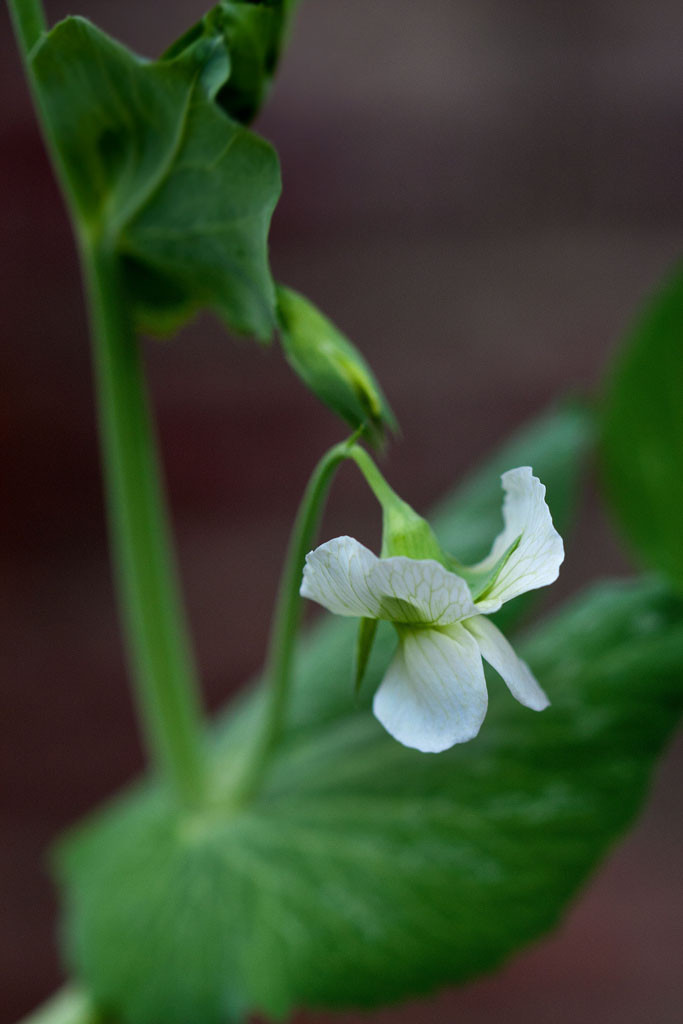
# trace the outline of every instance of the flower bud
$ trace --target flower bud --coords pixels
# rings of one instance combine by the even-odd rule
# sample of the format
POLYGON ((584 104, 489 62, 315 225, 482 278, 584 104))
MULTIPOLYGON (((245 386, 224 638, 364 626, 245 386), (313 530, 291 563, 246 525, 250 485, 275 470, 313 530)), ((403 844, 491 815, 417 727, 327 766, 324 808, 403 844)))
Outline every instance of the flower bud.
POLYGON ((266 96, 275 71, 283 41, 294 4, 286 1, 255 3, 250 0, 223 0, 214 6, 163 54, 166 59, 173 59, 194 49, 199 57, 202 52, 201 48, 208 41, 220 41, 227 61, 222 77, 215 76, 211 83, 210 93, 229 116, 245 124, 250 123, 258 112, 266 96))
POLYGON ((285 355, 292 368, 317 397, 355 429, 362 429, 370 441, 375 444, 381 441, 387 428, 395 431, 398 427, 395 418, 368 364, 352 343, 304 297, 289 289, 279 286, 277 291, 281 341, 285 355))

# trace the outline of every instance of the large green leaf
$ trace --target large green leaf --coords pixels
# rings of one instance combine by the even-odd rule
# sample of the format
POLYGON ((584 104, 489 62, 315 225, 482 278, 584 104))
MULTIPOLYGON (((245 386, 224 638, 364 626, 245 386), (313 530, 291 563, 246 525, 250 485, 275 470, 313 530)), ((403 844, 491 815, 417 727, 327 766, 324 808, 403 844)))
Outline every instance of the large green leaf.
POLYGON ((267 261, 267 232, 280 189, 278 160, 271 146, 225 114, 213 97, 229 78, 231 63, 222 36, 207 37, 172 60, 149 62, 137 57, 82 18, 67 18, 44 37, 32 54, 31 63, 65 188, 83 233, 115 248, 122 258, 129 297, 143 326, 160 331, 171 327, 199 306, 212 306, 233 329, 267 339, 275 323, 274 289, 267 261))
MULTIPOLYGON (((57 858, 65 896, 68 959, 105 1011, 125 1022, 180 1024, 236 1020, 250 1007, 278 1017, 295 1005, 372 1006, 465 979, 485 970, 553 925, 574 892, 632 817, 683 702, 683 604, 656 582, 619 583, 599 586, 553 618, 521 647, 551 698, 553 707, 538 715, 518 705, 495 677, 490 679, 491 708, 478 739, 441 755, 423 755, 394 742, 371 716, 367 702, 387 663, 393 641, 382 629, 369 664, 366 696, 360 705, 353 702, 349 674, 355 625, 348 621, 327 622, 301 655, 288 729, 265 788, 248 807, 230 807, 230 783, 253 736, 261 698, 258 692, 225 721, 212 747, 214 798, 209 808, 183 815, 153 786, 127 797, 69 838, 57 858)), ((566 470, 584 443, 570 444, 567 414, 545 424, 556 440, 543 456, 543 436, 527 434, 512 449, 547 478, 554 451, 566 470)), ((468 485, 471 517, 481 516, 496 483, 498 465, 468 485)), ((462 504, 452 515, 463 531, 469 515, 462 504)))
POLYGON ((637 322, 623 352, 619 354, 608 384, 603 424, 603 459, 608 491, 617 520, 641 557, 664 572, 680 589, 683 584, 683 265, 659 293, 652 298, 637 322))
MULTIPOLYGON (((362 707, 291 731, 266 790, 250 808, 232 813, 220 805, 184 820, 156 793, 120 805, 63 850, 61 871, 67 883, 69 957, 104 1009, 126 1021, 202 1022, 235 1019, 248 1005, 279 1016, 295 1005, 339 1007, 377 1005, 471 977, 554 925, 572 894, 637 810, 656 758, 682 705, 683 606, 655 584, 620 584, 601 587, 551 622, 523 649, 554 703, 540 716, 520 706, 492 679, 490 710, 479 739, 440 756, 422 755, 397 745, 362 707)), ((299 689, 314 691, 338 677, 339 647, 317 645, 302 664, 299 689)), ((215 768, 220 778, 233 772, 235 761, 223 747, 215 768)))

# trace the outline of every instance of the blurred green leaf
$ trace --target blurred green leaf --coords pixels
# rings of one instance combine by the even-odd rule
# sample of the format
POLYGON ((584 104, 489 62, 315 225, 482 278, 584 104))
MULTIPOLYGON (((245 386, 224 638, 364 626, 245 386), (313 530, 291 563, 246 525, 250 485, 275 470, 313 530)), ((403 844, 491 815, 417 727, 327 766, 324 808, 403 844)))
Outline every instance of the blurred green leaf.
POLYGON ((301 379, 319 399, 355 429, 362 428, 370 441, 377 444, 383 439, 385 430, 397 430, 397 422, 369 365, 356 347, 305 297, 288 288, 277 286, 278 315, 282 345, 287 361, 301 379))
POLYGON ((82 18, 66 18, 47 35, 32 54, 32 66, 65 187, 83 236, 111 246, 122 259, 128 293, 141 326, 151 330, 168 331, 201 306, 212 306, 234 330, 268 339, 274 326, 274 289, 268 266, 267 237, 270 218, 280 192, 278 160, 270 145, 228 117, 212 99, 230 74, 230 58, 220 38, 205 39, 175 59, 150 62, 137 57, 82 18))
POLYGON ((252 0, 224 0, 212 8, 165 53, 165 59, 173 59, 202 40, 218 36, 223 40, 230 59, 230 73, 228 79, 218 90, 216 100, 230 116, 244 123, 250 122, 257 114, 267 95, 278 61, 284 38, 296 0, 262 0, 256 3, 252 0))
POLYGON ((607 393, 602 424, 603 463, 608 494, 617 521, 643 560, 664 572, 679 588, 683 587, 683 265, 648 304, 638 319, 624 348, 618 355, 607 384, 607 393))
MULTIPOLYGON (((68 957, 104 1009, 131 1024, 200 1024, 239 1019, 251 1008, 279 1017, 298 1005, 332 1007, 373 1006, 467 979, 489 968, 554 925, 574 893, 632 818, 641 801, 655 762, 683 705, 683 603, 658 583, 607 583, 580 597, 519 646, 554 703, 540 715, 521 707, 491 673, 489 714, 478 739, 441 755, 423 755, 395 743, 372 717, 367 707, 392 651, 391 631, 380 628, 367 670, 368 685, 359 706, 352 701, 348 675, 356 623, 329 619, 301 653, 287 733, 264 791, 245 809, 230 808, 230 783, 253 735, 263 697, 259 690, 225 720, 212 747, 215 799, 203 811, 183 815, 153 786, 125 798, 69 838, 59 853, 59 871, 65 886, 68 957)), ((554 459, 566 469, 584 449, 578 412, 564 413, 515 441, 501 458, 506 469, 514 453, 548 479, 554 459)), ((459 505, 440 521, 441 536, 484 514, 497 483, 497 461, 469 483, 459 505)))

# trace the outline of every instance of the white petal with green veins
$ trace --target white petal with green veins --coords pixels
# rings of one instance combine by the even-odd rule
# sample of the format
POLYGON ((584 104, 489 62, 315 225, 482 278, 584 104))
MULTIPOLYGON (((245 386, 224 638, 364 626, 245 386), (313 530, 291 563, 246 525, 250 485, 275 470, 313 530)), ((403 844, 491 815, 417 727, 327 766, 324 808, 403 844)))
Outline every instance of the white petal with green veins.
POLYGON ((499 674, 514 697, 525 706, 536 711, 541 711, 548 707, 550 702, 526 663, 520 659, 501 631, 484 616, 476 616, 463 624, 476 640, 482 656, 499 674))
POLYGON ((414 624, 447 625, 477 613, 467 583, 432 559, 414 559, 403 556, 395 556, 379 560, 372 573, 371 582, 372 591, 379 597, 381 617, 397 623, 414 624))
POLYGON ((517 545, 501 569, 490 588, 477 603, 477 610, 488 613, 498 609, 501 604, 527 591, 548 585, 556 580, 564 557, 564 549, 562 539, 554 527, 549 509, 545 501, 545 487, 533 474, 530 467, 522 467, 505 472, 501 478, 505 492, 503 508, 504 528, 495 541, 487 558, 472 568, 476 573, 492 569, 510 546, 519 538, 517 545))
POLYGON ((300 592, 302 596, 315 601, 333 613, 346 616, 380 618, 380 604, 370 582, 372 572, 379 560, 370 550, 353 538, 344 536, 326 542, 307 555, 300 592))
POLYGON ((373 712, 385 729, 402 744, 424 752, 437 753, 476 736, 487 711, 487 693, 481 657, 476 641, 462 626, 454 625, 449 635, 436 630, 403 628, 400 632, 399 647, 374 697, 373 712))

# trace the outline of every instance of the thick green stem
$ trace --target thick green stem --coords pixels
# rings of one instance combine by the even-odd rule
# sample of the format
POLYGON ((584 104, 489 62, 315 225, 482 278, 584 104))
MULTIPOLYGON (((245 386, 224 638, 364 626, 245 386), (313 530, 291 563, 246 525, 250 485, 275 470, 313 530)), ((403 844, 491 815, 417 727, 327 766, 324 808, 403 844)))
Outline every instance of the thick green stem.
MULTIPOLYGON (((127 300, 120 282, 118 262, 110 242, 85 235, 79 239, 90 311, 102 449, 110 531, 120 601, 135 688, 148 746, 153 757, 183 803, 197 803, 204 790, 203 728, 197 684, 176 577, 162 485, 144 383, 142 362, 127 300)), ((30 53, 47 28, 40 0, 9 0, 9 9, 43 131, 56 168, 68 193, 58 154, 30 64, 30 53)))
POLYGON ((144 382, 142 360, 125 296, 120 284, 118 261, 105 242, 85 240, 81 248, 90 307, 102 451, 110 531, 121 608, 140 711, 151 753, 183 801, 193 803, 200 799, 204 786, 203 733, 197 684, 178 587, 158 461, 144 382))
POLYGON ((286 709, 290 693, 293 660, 298 626, 300 621, 302 601, 299 593, 305 557, 312 547, 335 470, 353 451, 354 436, 348 441, 334 446, 320 460, 313 472, 303 496, 291 534, 278 592, 270 638, 266 674, 268 689, 262 732, 252 752, 236 791, 236 800, 240 802, 248 799, 258 790, 265 774, 268 762, 282 734, 286 709))
POLYGON ((8 0, 8 5, 16 37, 23 57, 26 62, 29 53, 47 27, 41 0, 8 0))

